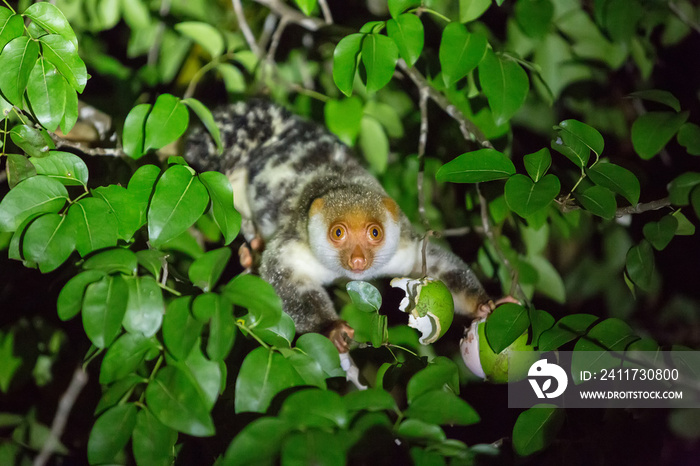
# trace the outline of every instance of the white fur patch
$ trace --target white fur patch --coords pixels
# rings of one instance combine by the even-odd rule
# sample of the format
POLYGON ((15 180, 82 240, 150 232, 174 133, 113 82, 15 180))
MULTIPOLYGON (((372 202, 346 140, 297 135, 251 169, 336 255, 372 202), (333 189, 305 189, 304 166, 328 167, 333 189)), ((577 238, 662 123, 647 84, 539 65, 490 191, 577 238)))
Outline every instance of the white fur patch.
POLYGON ((340 276, 327 268, 324 264, 319 261, 307 246, 299 242, 291 242, 284 246, 280 253, 283 263, 290 264, 294 274, 325 285, 331 283, 340 276))

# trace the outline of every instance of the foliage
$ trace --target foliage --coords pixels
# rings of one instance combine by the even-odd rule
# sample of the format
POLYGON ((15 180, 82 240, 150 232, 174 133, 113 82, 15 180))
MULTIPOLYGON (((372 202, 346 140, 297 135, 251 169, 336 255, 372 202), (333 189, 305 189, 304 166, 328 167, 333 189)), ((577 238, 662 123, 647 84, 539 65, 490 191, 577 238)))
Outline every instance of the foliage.
MULTIPOLYGON (((477 271, 495 294, 512 294, 522 303, 500 306, 484 331, 496 353, 528 331, 531 344, 541 351, 646 348, 699 343, 677 329, 697 326, 698 291, 678 283, 692 274, 681 270, 698 251, 684 236, 693 236, 700 211, 700 173, 688 170, 700 152, 696 79, 670 85, 663 72, 665 56, 697 45, 700 10, 689 1, 403 0, 327 3, 323 0, 233 2, 127 0, 31 2, 0 6, 0 108, 3 118, 2 156, 8 186, 0 202, 0 242, 10 260, 48 275, 44 278, 4 259, 2 267, 29 278, 31 286, 8 280, 9 293, 26 298, 50 280, 62 282, 56 300, 29 310, 13 304, 0 330, 0 389, 22 403, 2 406, 0 428, 12 435, 0 441, 0 464, 20 463, 43 447, 51 454, 104 463, 168 464, 189 459, 220 464, 332 464, 357 463, 474 464, 495 455, 502 462, 575 457, 602 458, 619 443, 582 454, 582 439, 598 446, 608 441, 591 420, 546 404, 527 410, 511 421, 497 387, 492 402, 472 406, 469 395, 484 385, 465 374, 455 357, 459 335, 454 330, 435 346, 421 347, 414 331, 394 320, 376 287, 353 282, 337 300, 363 348, 353 351, 371 388, 362 392, 347 389, 337 351, 327 338, 313 333, 298 337, 271 286, 255 276, 238 273, 229 248, 242 226, 227 177, 217 172, 196 173, 174 147, 196 116, 221 152, 224 148, 209 108, 226 94, 232 100, 262 93, 302 115, 323 121, 344 143, 355 147, 414 223, 431 233, 448 235, 469 226, 477 271), (88 432, 77 428, 60 443, 48 443, 51 408, 21 397, 24 386, 61 391, 67 384, 65 365, 80 359, 94 382, 86 389, 100 394, 88 432), (104 126, 95 108, 103 108, 116 123, 104 126), (447 427, 486 423, 491 430, 447 427)), ((681 410, 669 413, 669 430, 654 435, 697 438, 697 422, 681 410)))

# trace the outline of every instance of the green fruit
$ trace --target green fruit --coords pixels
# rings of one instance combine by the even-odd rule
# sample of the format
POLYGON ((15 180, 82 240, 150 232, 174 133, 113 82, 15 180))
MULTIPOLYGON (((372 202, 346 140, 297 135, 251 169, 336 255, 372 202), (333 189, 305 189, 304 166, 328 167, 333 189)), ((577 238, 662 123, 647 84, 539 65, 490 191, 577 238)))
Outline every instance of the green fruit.
POLYGON ((485 335, 485 325, 481 322, 478 326, 479 346, 479 352, 481 365, 487 380, 494 383, 502 383, 515 382, 524 379, 527 375, 530 366, 540 359, 540 353, 534 350, 533 346, 527 344, 528 335, 527 330, 509 346, 500 353, 495 353, 489 345, 485 335))
POLYGON ((418 329, 422 335, 418 342, 425 345, 435 342, 446 333, 452 323, 454 312, 454 301, 449 289, 439 280, 427 277, 422 279, 396 278, 391 281, 391 285, 402 289, 407 293, 400 305, 400 310, 409 314, 409 326, 418 329))

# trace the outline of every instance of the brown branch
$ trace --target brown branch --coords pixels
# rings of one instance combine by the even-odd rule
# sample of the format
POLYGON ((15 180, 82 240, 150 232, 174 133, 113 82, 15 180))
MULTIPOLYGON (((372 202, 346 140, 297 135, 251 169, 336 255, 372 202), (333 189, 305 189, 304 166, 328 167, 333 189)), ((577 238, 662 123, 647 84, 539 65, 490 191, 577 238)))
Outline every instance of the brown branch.
POLYGON ((333 18, 331 14, 331 12, 326 1, 327 0, 318 0, 318 3, 321 9, 325 21, 327 25, 333 24, 333 18))
MULTIPOLYGON (((325 21, 314 17, 308 17, 278 0, 253 0, 256 2, 266 7, 278 15, 287 19, 287 21, 298 25, 310 31, 316 31, 327 24, 325 21)), ((235 2, 240 2, 240 0, 231 0, 235 2)))
POLYGON ((616 210, 616 217, 620 217, 624 215, 633 214, 637 214, 653 210, 658 210, 670 206, 670 201, 668 197, 646 203, 639 203, 634 206, 623 207, 616 210))
POLYGON ((35 466, 42 466, 47 463, 51 456, 54 452, 63 433, 75 401, 86 384, 88 380, 88 374, 81 368, 75 369, 75 371, 68 387, 61 397, 59 401, 58 407, 52 423, 50 434, 47 440, 39 453, 35 458, 33 464, 35 466))
POLYGON ((75 149, 87 155, 94 156, 126 157, 126 153, 120 148, 111 148, 91 147, 80 141, 72 141, 64 138, 54 133, 50 133, 52 140, 57 147, 63 148, 65 147, 75 149))
POLYGON ((248 45, 251 50, 257 57, 261 58, 261 51, 251 30, 249 26, 246 21, 245 16, 241 2, 241 0, 232 0, 232 4, 237 20, 240 29, 248 45))

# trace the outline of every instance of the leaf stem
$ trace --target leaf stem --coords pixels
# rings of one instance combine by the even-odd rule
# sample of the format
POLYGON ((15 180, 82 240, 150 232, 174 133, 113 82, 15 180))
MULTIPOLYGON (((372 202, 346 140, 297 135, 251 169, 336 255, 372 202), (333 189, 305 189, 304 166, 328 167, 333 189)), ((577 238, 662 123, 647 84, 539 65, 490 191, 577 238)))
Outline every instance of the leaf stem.
POLYGON ((272 347, 266 343, 259 337, 253 332, 253 330, 247 327, 242 319, 237 319, 236 324, 239 328, 247 333, 253 337, 260 345, 269 350, 273 348, 272 347))
POLYGON ((407 11, 406 13, 416 13, 419 15, 424 12, 427 13, 431 14, 449 23, 451 20, 447 17, 436 11, 427 7, 421 6, 407 11))
POLYGON ((7 8, 11 10, 13 14, 16 14, 16 11, 12 8, 7 0, 3 0, 3 2, 7 7, 7 8))

